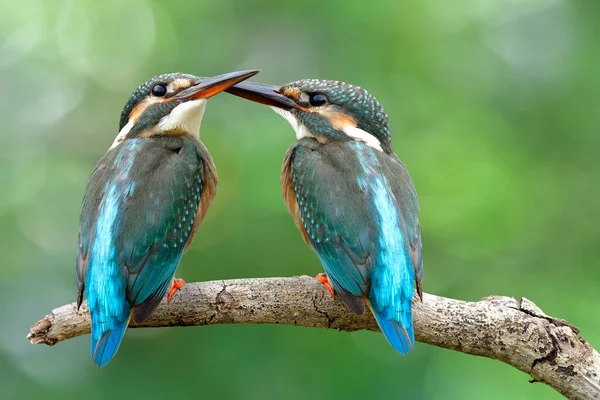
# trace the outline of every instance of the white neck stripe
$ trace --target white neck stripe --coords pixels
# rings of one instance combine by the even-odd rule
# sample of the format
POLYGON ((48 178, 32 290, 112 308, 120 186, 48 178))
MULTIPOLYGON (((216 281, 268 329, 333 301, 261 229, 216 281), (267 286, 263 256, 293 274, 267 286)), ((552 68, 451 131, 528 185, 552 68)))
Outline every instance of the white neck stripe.
POLYGON ((383 152, 380 141, 373 135, 355 126, 347 124, 342 128, 343 132, 350 137, 358 141, 360 141, 377 150, 383 152))
POLYGON ((129 121, 120 131, 114 141, 109 150, 112 149, 122 142, 133 127, 136 121, 130 120, 129 121))

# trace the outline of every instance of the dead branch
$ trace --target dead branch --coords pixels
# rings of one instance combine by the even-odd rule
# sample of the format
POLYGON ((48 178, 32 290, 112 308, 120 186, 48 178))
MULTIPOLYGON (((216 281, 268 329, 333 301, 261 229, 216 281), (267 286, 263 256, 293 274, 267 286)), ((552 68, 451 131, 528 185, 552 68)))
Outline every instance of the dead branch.
MULTIPOLYGON (((414 300, 414 322, 416 339, 421 342, 473 355, 499 360, 529 374, 534 382, 543 382, 570 399, 600 399, 600 354, 583 338, 578 336, 579 330, 566 321, 548 316, 529 300, 504 297, 488 297, 476 302, 468 302, 425 294, 422 302, 414 300)), ((377 325, 369 312, 357 317, 340 302, 332 299, 323 287, 312 278, 303 276, 290 278, 239 279, 235 280, 189 283, 178 292, 170 306, 163 302, 149 319, 138 327, 192 326, 218 324, 286 324, 307 327, 337 329, 343 331, 369 330, 378 331, 377 325)), ((78 313, 74 302, 55 309, 32 327, 27 337, 33 344, 44 343, 50 345, 90 332, 89 314, 85 304, 78 313)))

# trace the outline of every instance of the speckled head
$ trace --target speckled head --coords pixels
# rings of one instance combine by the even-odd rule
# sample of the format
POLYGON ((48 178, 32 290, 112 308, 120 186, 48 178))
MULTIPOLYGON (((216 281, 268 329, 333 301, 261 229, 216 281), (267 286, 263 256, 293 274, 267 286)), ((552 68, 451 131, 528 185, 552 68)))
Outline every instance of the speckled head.
POLYGON ((207 99, 232 86, 258 73, 260 70, 249 70, 229 73, 210 78, 199 77, 182 73, 172 73, 159 75, 149 80, 137 88, 129 98, 121 114, 118 134, 111 148, 116 146, 124 140, 132 138, 174 133, 198 134, 207 99))
POLYGON ((387 153, 392 153, 390 131, 388 123, 388 117, 380 103, 364 89, 344 82, 328 80, 306 79, 289 83, 279 87, 251 82, 243 82, 227 90, 231 93, 270 106, 278 113, 288 120, 296 132, 298 139, 308 136, 313 137, 322 142, 330 140, 354 140, 364 142, 370 146, 387 153))

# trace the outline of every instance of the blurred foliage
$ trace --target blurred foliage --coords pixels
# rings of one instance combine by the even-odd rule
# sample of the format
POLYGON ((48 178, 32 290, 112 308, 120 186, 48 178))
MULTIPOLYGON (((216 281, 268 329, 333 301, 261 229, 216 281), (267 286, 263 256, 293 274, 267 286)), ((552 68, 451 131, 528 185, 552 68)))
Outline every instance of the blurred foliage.
MULTIPOLYGON (((24 338, 29 326, 56 306, 75 300, 74 268, 80 203, 90 172, 116 136, 120 110, 135 87, 155 74, 178 71, 210 76, 238 69, 263 68, 256 80, 276 84, 303 78, 339 79, 365 87, 381 101, 390 117, 395 149, 411 172, 422 202, 421 222, 426 270, 424 288, 431 293, 472 301, 494 294, 530 298, 551 315, 572 321, 592 344, 600 347, 599 290, 599 128, 600 2, 548 0, 426 0, 351 2, 343 1, 130 1, 5 0, 0 7, 0 118, 0 244, 0 385, 3 398, 159 398, 178 397, 259 399, 266 398, 555 399, 560 397, 542 384, 528 384, 528 376, 501 363, 419 344, 407 358, 396 355, 379 334, 360 332, 352 334, 283 326, 220 326, 129 331, 116 358, 104 369, 95 368, 89 357, 89 336, 71 340, 54 348, 30 345, 24 338)), ((223 94, 210 101, 201 134, 214 158, 221 178, 217 197, 191 249, 184 258, 177 275, 189 281, 247 277, 284 276, 321 273, 319 261, 303 243, 280 198, 279 166, 294 134, 286 122, 266 108, 223 94)))

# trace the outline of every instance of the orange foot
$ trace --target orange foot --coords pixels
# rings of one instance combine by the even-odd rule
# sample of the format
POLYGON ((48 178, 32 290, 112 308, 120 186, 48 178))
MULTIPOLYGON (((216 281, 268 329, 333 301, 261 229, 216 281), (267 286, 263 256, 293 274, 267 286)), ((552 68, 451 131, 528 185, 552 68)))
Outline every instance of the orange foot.
POLYGON ((173 279, 169 287, 167 294, 167 301, 169 305, 174 295, 182 286, 186 284, 186 283, 183 279, 173 278, 173 279))
POLYGON ((335 291, 329 280, 327 275, 324 273, 320 273, 315 276, 317 281, 325 286, 332 297, 334 299, 335 291))

